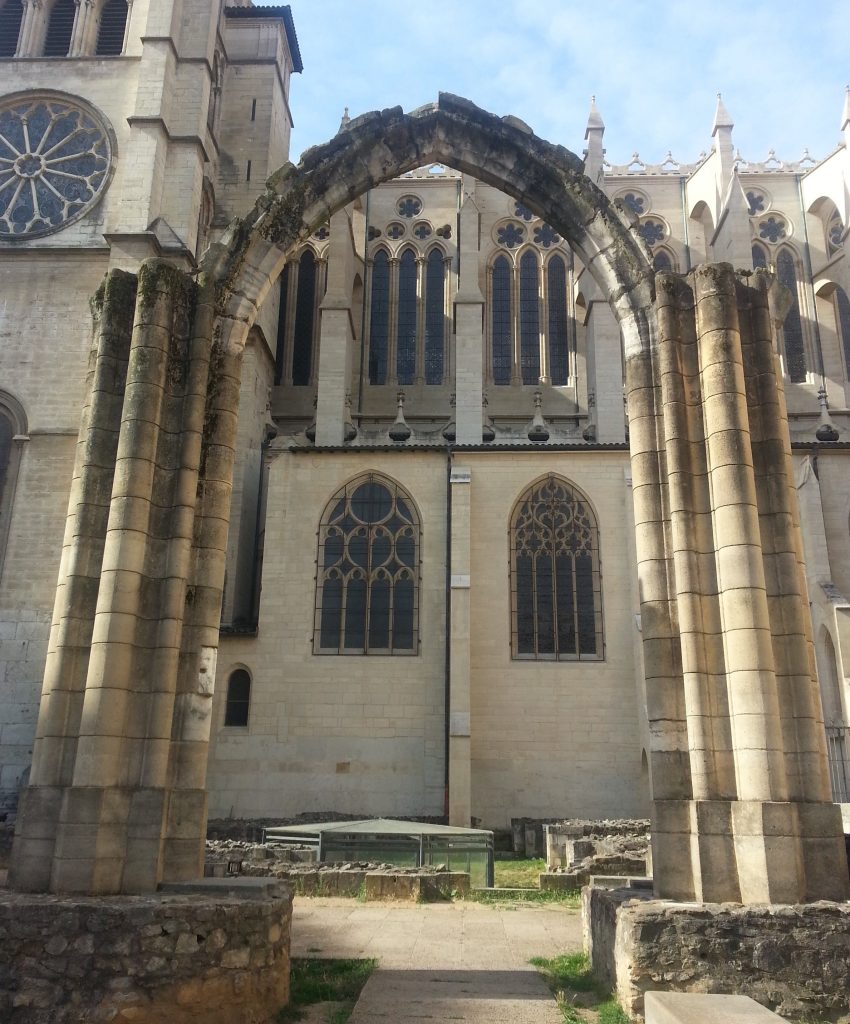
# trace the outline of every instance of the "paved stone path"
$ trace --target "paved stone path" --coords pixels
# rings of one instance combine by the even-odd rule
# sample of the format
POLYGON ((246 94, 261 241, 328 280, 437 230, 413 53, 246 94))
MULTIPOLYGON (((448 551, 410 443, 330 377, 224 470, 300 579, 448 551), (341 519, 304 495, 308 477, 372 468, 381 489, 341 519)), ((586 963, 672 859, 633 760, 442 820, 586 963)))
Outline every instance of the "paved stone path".
POLYGON ((292 956, 376 958, 381 965, 366 984, 349 1024, 417 1024, 455 1021, 485 1024, 561 1024, 562 1018, 547 986, 527 961, 534 956, 550 956, 581 948, 581 923, 578 911, 551 907, 499 908, 475 904, 365 904, 343 899, 297 898, 293 909, 292 956))

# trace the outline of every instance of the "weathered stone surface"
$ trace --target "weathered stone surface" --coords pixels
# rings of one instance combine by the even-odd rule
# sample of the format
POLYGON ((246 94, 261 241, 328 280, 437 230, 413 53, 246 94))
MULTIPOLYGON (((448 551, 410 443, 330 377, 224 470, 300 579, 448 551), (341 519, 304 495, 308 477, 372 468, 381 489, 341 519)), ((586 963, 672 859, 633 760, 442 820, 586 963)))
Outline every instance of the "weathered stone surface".
POLYGON ((640 1017, 643 1013, 645 992, 656 991, 743 994, 786 1017, 812 1016, 845 1023, 850 1020, 850 905, 825 902, 798 905, 746 906, 727 904, 679 904, 651 899, 636 899, 640 892, 632 889, 609 890, 590 888, 583 890, 584 940, 595 974, 614 989, 627 1012, 640 1017))
POLYGON ((647 992, 645 1003, 645 1014, 646 1024, 715 1024, 719 1021, 729 1024, 770 1024, 782 1019, 748 997, 731 995, 711 995, 647 992))
POLYGON ((141 1024, 187 1024, 197 1020, 209 1024, 266 1024, 288 1000, 291 896, 285 889, 273 899, 245 900, 237 897, 167 896, 63 899, 56 897, 0 893, 0 1019, 6 1024, 88 1024, 99 1021, 141 1024))

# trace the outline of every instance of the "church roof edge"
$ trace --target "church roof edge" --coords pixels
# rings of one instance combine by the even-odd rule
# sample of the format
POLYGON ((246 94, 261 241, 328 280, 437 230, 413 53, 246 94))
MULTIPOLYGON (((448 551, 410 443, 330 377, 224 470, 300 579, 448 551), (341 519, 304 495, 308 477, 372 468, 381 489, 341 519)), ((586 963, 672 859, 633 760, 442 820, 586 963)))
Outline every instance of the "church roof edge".
POLYGON ((298 73, 303 72, 303 63, 290 5, 283 5, 279 6, 251 6, 247 7, 235 6, 224 6, 225 17, 232 18, 278 18, 283 20, 290 51, 293 62, 293 70, 298 73))

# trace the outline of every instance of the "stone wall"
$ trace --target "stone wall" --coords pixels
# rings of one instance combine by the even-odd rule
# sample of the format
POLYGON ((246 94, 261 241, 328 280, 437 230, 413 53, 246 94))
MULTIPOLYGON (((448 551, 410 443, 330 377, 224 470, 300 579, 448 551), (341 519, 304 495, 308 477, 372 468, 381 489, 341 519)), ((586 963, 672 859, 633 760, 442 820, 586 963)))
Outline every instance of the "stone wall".
POLYGON ((188 1024, 197 1020, 207 1024, 266 1024, 288 1000, 291 893, 282 885, 271 899, 253 899, 224 895, 168 896, 64 899, 55 897, 0 893, 0 1019, 6 1024, 130 1024, 188 1024))
POLYGON ((637 899, 635 890, 609 891, 590 887, 583 893, 585 941, 594 971, 601 980, 615 988, 622 1006, 633 1016, 642 1017, 644 994, 648 991, 667 991, 742 994, 792 1019, 809 1015, 823 1021, 850 1022, 850 905, 824 902, 802 905, 744 906, 729 904, 678 904, 666 901, 637 899))

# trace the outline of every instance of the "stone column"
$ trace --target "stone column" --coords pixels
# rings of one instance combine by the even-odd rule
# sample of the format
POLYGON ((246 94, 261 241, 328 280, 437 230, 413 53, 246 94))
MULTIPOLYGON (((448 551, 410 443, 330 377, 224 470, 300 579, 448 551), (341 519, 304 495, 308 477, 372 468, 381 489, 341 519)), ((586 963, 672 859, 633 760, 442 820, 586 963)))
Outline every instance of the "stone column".
POLYGON ((588 368, 588 389, 593 391, 595 399, 596 440, 602 442, 622 442, 625 438, 625 421, 623 399, 623 382, 620 328, 607 302, 598 296, 588 300, 588 309, 586 321, 588 368))
POLYGON ((455 350, 456 440, 458 444, 480 444, 482 440, 483 350, 483 333, 484 299, 478 281, 480 215, 472 193, 467 192, 467 182, 464 178, 465 197, 460 214, 459 255, 459 284, 455 302, 456 335, 455 350))
POLYGON ((450 620, 451 624, 450 647, 451 698, 449 712, 449 824, 469 828, 471 821, 471 712, 470 689, 471 678, 470 615, 471 474, 468 468, 453 467, 450 474, 451 508, 450 620))

